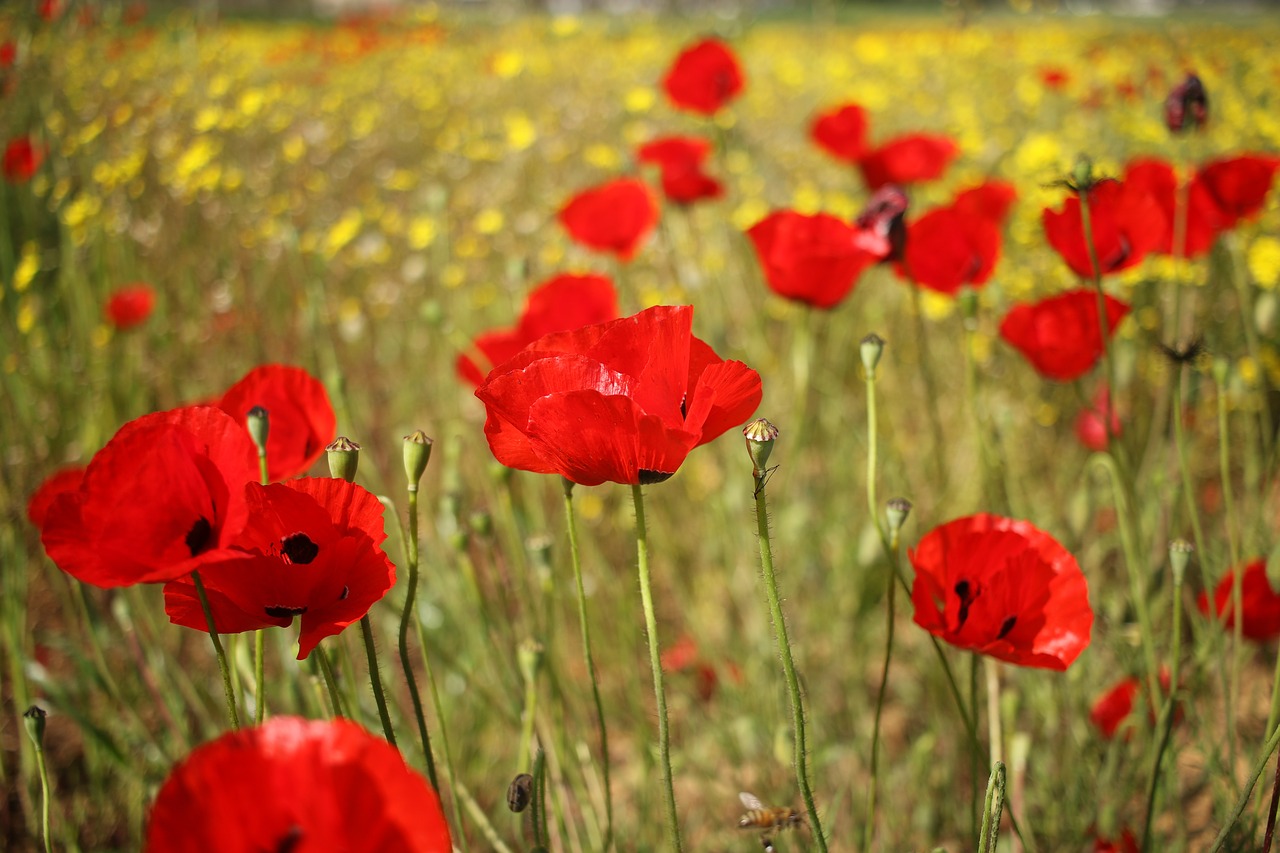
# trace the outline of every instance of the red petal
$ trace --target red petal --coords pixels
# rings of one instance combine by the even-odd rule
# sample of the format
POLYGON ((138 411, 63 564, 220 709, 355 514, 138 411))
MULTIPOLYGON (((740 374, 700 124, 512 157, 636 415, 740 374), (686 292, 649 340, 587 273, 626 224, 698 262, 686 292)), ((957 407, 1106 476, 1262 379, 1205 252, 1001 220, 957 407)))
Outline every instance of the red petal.
POLYGON ((36 528, 43 528, 49 509, 56 498, 63 494, 78 492, 86 471, 84 466, 71 466, 57 471, 44 480, 30 498, 27 507, 27 517, 36 528))
POLYGON ((246 376, 226 391, 218 405, 244 427, 250 409, 259 406, 268 411, 270 426, 267 445, 268 476, 272 481, 302 475, 315 463, 336 435, 336 417, 324 386, 302 368, 274 364, 254 368, 246 376))
POLYGON ((810 132, 811 137, 818 146, 836 158, 855 163, 865 155, 868 149, 867 136, 868 119, 865 111, 860 105, 849 103, 820 114, 813 122, 810 132))
POLYGON ((868 189, 875 190, 887 184, 908 184, 936 179, 942 175, 951 161, 958 155, 959 149, 954 141, 946 137, 921 134, 909 134, 895 139, 868 153, 858 163, 868 189))
POLYGON ((742 91, 744 84, 743 74, 737 59, 727 45, 715 38, 708 38, 689 46, 679 54, 663 81, 663 87, 673 105, 679 108, 707 115, 713 114, 742 91))
POLYGON ((852 290, 860 274, 879 259, 874 255, 857 245, 857 229, 826 213, 807 216, 791 211, 776 211, 748 230, 769 287, 779 295, 825 309, 835 306, 852 290))
POLYGON ((697 445, 706 444, 731 429, 747 422, 759 406, 762 399, 762 386, 759 374, 741 362, 729 361, 708 366, 701 374, 691 396, 688 415, 685 421, 685 430, 699 435, 697 445))
POLYGON ((559 211, 559 219, 571 237, 576 241, 590 248, 615 254, 623 261, 630 260, 656 225, 659 217, 659 208, 651 190, 641 181, 634 179, 621 179, 580 192, 559 211))

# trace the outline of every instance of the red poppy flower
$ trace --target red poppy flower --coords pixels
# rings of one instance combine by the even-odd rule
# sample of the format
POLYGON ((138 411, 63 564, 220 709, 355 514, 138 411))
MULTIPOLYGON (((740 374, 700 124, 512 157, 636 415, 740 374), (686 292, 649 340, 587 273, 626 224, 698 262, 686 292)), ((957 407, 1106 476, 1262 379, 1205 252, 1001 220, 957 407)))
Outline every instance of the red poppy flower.
POLYGON ((1139 853, 1139 844, 1133 832, 1126 828, 1122 832, 1118 839, 1114 840, 1104 839, 1100 837, 1095 838, 1093 853, 1139 853))
POLYGON ((402 853, 447 853, 452 849, 449 830, 436 795, 426 780, 407 766, 397 749, 348 720, 314 721, 285 716, 271 719, 259 727, 230 732, 193 750, 171 773, 158 794, 147 823, 146 853, 245 853, 259 851, 374 853, 381 850, 402 853))
POLYGON ((1041 80, 1047 88, 1055 90, 1061 90, 1065 88, 1070 79, 1070 74, 1066 69, 1059 67, 1045 67, 1040 69, 1039 74, 1041 80))
POLYGON ((690 46, 680 53, 663 80, 663 87, 671 103, 678 108, 706 115, 714 114, 744 89, 744 77, 737 58, 726 44, 715 38, 707 38, 690 46))
POLYGON ((948 137, 920 134, 909 134, 897 138, 869 152, 857 162, 867 187, 873 190, 887 184, 909 184, 936 179, 945 172, 949 164, 959 153, 958 145, 948 137))
POLYGON ((530 294, 516 328, 496 330, 482 334, 472 344, 482 357, 483 367, 466 354, 459 355, 455 365, 458 376, 473 386, 479 386, 489 370, 511 358, 530 343, 550 333, 569 330, 614 319, 618 316, 616 295, 611 280, 605 276, 590 274, 561 274, 541 283, 530 294))
MULTIPOLYGON (((1264 642, 1280 636, 1280 596, 1272 588, 1266 574, 1265 559, 1258 558, 1242 567, 1243 574, 1241 583, 1243 620, 1242 635, 1254 641, 1264 642)), ((1218 617, 1225 619, 1225 625, 1229 628, 1234 628, 1234 609, 1232 605, 1233 570, 1226 573, 1219 583, 1214 593, 1215 610, 1218 617)), ((1206 615, 1209 611, 1209 602, 1206 593, 1201 592, 1197 601, 1200 611, 1206 615)))
POLYGON ((217 405, 245 428, 248 412, 257 406, 267 410, 269 427, 267 446, 268 477, 273 481, 301 475, 310 469, 336 435, 336 416, 323 384, 301 368, 269 363, 253 369, 224 393, 217 405))
POLYGON ((999 226, 1003 226, 1017 197, 1017 191, 1012 184, 997 180, 988 180, 981 184, 963 191, 957 195, 951 206, 965 215, 981 217, 999 226))
POLYGON ((656 306, 629 317, 544 337, 490 373, 476 393, 488 410, 485 431, 494 457, 509 467, 543 473, 557 473, 580 485, 594 485, 607 481, 628 484, 661 482, 674 473, 692 449, 745 422, 758 406, 762 395, 760 376, 741 362, 721 360, 708 345, 692 335, 692 306, 656 306))
MULTIPOLYGON (((1142 690, 1142 682, 1136 677, 1126 677, 1117 682, 1096 700, 1090 712, 1090 720, 1105 739, 1112 739, 1133 710, 1136 699, 1142 690)), ((1162 691, 1168 692, 1171 681, 1171 675, 1168 669, 1162 667, 1158 677, 1162 691)), ((1155 725, 1155 710, 1147 699, 1149 724, 1155 725)), ((1181 719, 1181 709, 1175 710, 1175 719, 1181 719)))
MULTIPOLYGON (((1155 250, 1160 246, 1169 226, 1159 203, 1145 188, 1110 179, 1099 182, 1087 191, 1092 235, 1101 275, 1129 268, 1140 262, 1148 252, 1155 250)), ((1043 225, 1048 241, 1075 273, 1081 277, 1093 278, 1094 272, 1083 230, 1079 196, 1072 195, 1065 199, 1061 212, 1046 208, 1043 213, 1043 225)))
POLYGON ((244 484, 257 478, 256 454, 246 430, 218 408, 195 406, 147 415, 125 425, 90 461, 79 490, 58 496, 49 508, 42 533, 44 548, 55 564, 81 581, 105 588, 166 580, 186 575, 206 563, 235 555, 233 540, 245 523, 244 484))
POLYGON ((1199 129, 1207 123, 1208 111, 1207 94, 1201 80, 1194 73, 1188 73, 1184 81, 1175 87, 1167 97, 1164 105, 1165 123, 1170 131, 1176 133, 1188 129, 1199 129))
POLYGON ((1227 221, 1206 187, 1195 179, 1187 190, 1188 209, 1185 214, 1185 252, 1181 252, 1182 245, 1175 248, 1175 230, 1179 214, 1176 206, 1183 203, 1175 171, 1171 163, 1153 158, 1143 158, 1131 162, 1125 170, 1124 185, 1133 190, 1146 192, 1157 202, 1163 213, 1164 226, 1160 238, 1152 248, 1154 252, 1185 257, 1197 257, 1210 250, 1227 221))
POLYGON ((953 205, 930 211, 908 226, 903 260, 898 266, 899 276, 909 274, 912 280, 926 288, 947 295, 954 295, 965 285, 980 286, 988 281, 994 270, 1001 249, 1001 234, 998 224, 984 217, 964 212, 953 205))
MULTIPOLYGON (((1104 347, 1098 314, 1096 294, 1090 290, 1081 289, 1066 292, 1033 304, 1020 304, 1011 309, 1000 325, 1000 335, 1024 355, 1041 375, 1057 381, 1071 381, 1087 373, 1102 356, 1104 347)), ((1130 311, 1129 305, 1108 295, 1105 299, 1108 335, 1113 336, 1119 323, 1130 311)))
POLYGON ((1108 416, 1110 421, 1110 436, 1117 437, 1121 434, 1122 425, 1117 413, 1111 405, 1108 389, 1104 386, 1097 391, 1090 406, 1079 412, 1074 423, 1074 430, 1077 438, 1087 449, 1099 452, 1104 451, 1109 447, 1108 416))
POLYGON ((640 148, 637 155, 639 162, 656 164, 661 172, 661 183, 666 199, 679 204, 688 204, 703 199, 720 197, 723 193, 722 183, 702 172, 702 165, 711 150, 711 142, 697 137, 670 136, 651 141, 640 148))
MULTIPOLYGON (((380 545, 385 539, 382 504, 370 491, 336 478, 304 478, 265 486, 248 482, 245 497, 251 518, 233 544, 243 552, 204 566, 201 571, 218 632, 235 633, 273 626, 288 627, 295 617, 301 617, 298 660, 305 659, 322 638, 337 634, 367 613, 394 585, 395 569, 380 545)), ((180 578, 165 585, 165 609, 172 623, 206 631, 207 623, 190 578, 180 578)))
POLYGON ((859 230, 837 218, 823 213, 807 215, 785 210, 774 212, 747 231, 755 249, 769 287, 781 296, 825 309, 834 307, 851 291, 861 273, 882 257, 859 243, 859 230))
POLYGON ((1094 615, 1089 605, 1086 581, 1074 557, 1049 535, 1027 522, 983 513, 951 521, 928 532, 909 556, 916 572, 912 593, 915 623, 958 648, 969 649, 1019 665, 1064 671, 1088 644, 1094 615))
POLYGON ((22 183, 30 180, 42 164, 44 157, 44 149, 33 142, 30 137, 20 137, 10 141, 4 153, 0 168, 11 183, 22 183))
POLYGON ((636 179, 620 179, 579 192, 558 213, 559 220, 574 240, 592 249, 614 253, 623 261, 630 260, 657 223, 659 214, 658 204, 652 192, 644 182, 636 179))
POLYGON ((43 529, 49 510, 55 499, 63 494, 78 492, 86 470, 83 466, 72 466, 60 469, 45 479, 31 496, 27 506, 27 517, 36 528, 43 529))
POLYGON ((134 328, 147 320, 153 310, 155 302, 155 291, 146 283, 137 283, 119 288, 109 297, 105 307, 106 318, 115 328, 122 331, 134 328))
POLYGON ((53 21, 61 16, 63 7, 62 0, 41 0, 38 7, 38 12, 41 18, 47 21, 53 21))
POLYGON ((11 67, 16 60, 17 50, 15 43, 11 41, 6 41, 0 44, 0 67, 11 67))
POLYGON ((813 122, 810 132, 811 137, 818 146, 838 159, 856 164, 869 150, 867 138, 868 122, 866 111, 859 105, 851 103, 834 108, 819 115, 813 122))
POLYGON ((1224 219, 1223 230, 1233 228, 1242 220, 1251 219, 1259 213, 1271 188, 1276 173, 1280 166, 1280 157, 1269 155, 1243 155, 1212 162, 1201 167, 1196 175, 1195 184, 1204 188, 1212 199, 1224 219))

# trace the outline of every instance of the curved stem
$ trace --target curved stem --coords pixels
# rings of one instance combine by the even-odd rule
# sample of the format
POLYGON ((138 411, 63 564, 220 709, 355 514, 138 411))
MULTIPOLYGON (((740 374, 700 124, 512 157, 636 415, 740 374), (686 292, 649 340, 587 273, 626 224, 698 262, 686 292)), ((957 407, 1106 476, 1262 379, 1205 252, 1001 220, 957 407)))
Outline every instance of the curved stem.
POLYGON ((43 847, 46 853, 52 853, 52 842, 50 836, 50 801, 51 797, 48 771, 43 747, 37 744, 35 750, 37 765, 41 786, 41 823, 43 847))
POLYGON ((1253 789, 1264 771, 1272 755, 1280 744, 1280 727, 1276 727, 1272 732, 1257 761, 1226 822, 1215 839, 1209 853, 1218 853, 1223 847, 1233 826, 1243 813, 1251 798, 1253 789))
POLYGON ((1161 739, 1157 748, 1148 789, 1145 824, 1142 838, 1141 849, 1144 853, 1149 849, 1151 830, 1155 807, 1155 800, 1158 789, 1163 756, 1170 743, 1176 705, 1175 701, 1178 688, 1181 649, 1182 593, 1181 572, 1174 572, 1173 633, 1170 668, 1171 672, 1170 689, 1164 703, 1161 715, 1161 739))
POLYGON ((408 649, 408 632, 416 598, 419 565, 418 520, 418 490, 416 485, 410 484, 408 488, 408 531, 404 538, 409 576, 399 629, 398 650, 410 696, 424 754, 428 776, 433 788, 440 790, 422 703, 408 649))
POLYGON ((324 679, 332 708, 335 717, 347 717, 344 708, 330 661, 324 648, 318 645, 313 652, 318 656, 318 666, 324 679))
POLYGON ((237 731, 240 727, 236 699, 227 658, 219 637, 205 587, 198 571, 192 571, 191 576, 205 619, 218 662, 223 682, 227 713, 232 729, 237 731))
POLYGON ((362 635, 366 652, 371 688, 373 692, 385 738, 392 746, 396 746, 395 734, 392 726, 381 681, 377 658, 376 649, 370 618, 367 613, 360 621, 362 635))
MULTIPOLYGON (((895 633, 895 609, 894 605, 897 586, 892 571, 887 574, 886 609, 887 626, 884 659, 874 718, 870 765, 871 778, 867 796, 867 813, 863 849, 871 851, 874 832, 876 799, 878 783, 880 726, 887 687, 895 633)), ((891 546, 896 554, 897 548, 897 534, 892 536, 891 546)))
POLYGON ((656 618, 652 597, 643 496, 640 484, 633 484, 631 488, 635 515, 638 571, 658 717, 659 750, 662 767, 665 798, 666 817, 673 850, 682 851, 671 768, 668 719, 660 657, 656 618))

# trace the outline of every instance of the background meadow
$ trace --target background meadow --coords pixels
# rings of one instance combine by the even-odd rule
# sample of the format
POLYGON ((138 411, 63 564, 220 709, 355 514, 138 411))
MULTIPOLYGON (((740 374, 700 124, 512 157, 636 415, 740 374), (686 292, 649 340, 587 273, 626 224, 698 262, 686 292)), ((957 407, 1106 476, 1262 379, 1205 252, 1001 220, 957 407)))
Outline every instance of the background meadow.
MULTIPOLYGON (((358 481, 404 512, 401 437, 420 427, 436 440, 422 491, 422 572, 417 609, 443 714, 427 712, 437 755, 447 742, 455 772, 440 790, 459 848, 530 850, 528 819, 506 810, 507 783, 521 769, 522 643, 543 644, 535 729, 547 759, 550 850, 599 850, 604 809, 593 708, 582 658, 559 479, 501 469, 484 442, 484 410, 453 366, 479 332, 513 324, 530 289, 560 271, 595 271, 614 278, 623 316, 656 304, 694 304, 694 334, 762 374, 765 416, 781 429, 768 488, 773 545, 806 703, 811 777, 832 850, 861 850, 871 736, 884 644, 886 564, 867 499, 866 389, 857 341, 873 331, 888 341, 878 372, 879 496, 912 500, 903 545, 955 517, 989 509, 1029 520, 1061 541, 1083 567, 1096 617, 1091 645, 1064 674, 1003 666, 1000 706, 1011 801, 1031 849, 1075 851, 1142 828, 1159 729, 1135 712, 1129 737, 1104 738, 1088 718, 1093 701, 1126 674, 1147 678, 1134 589, 1151 615, 1150 642, 1167 664, 1173 616, 1167 542, 1193 536, 1169 413, 1174 382, 1182 380, 1189 474, 1203 542, 1187 572, 1179 709, 1159 788, 1151 850, 1209 850, 1266 742, 1276 643, 1238 642, 1193 602, 1239 558, 1266 557, 1275 545, 1280 193, 1200 260, 1153 257, 1105 282, 1134 308, 1115 336, 1116 405, 1133 470, 1136 586, 1127 577, 1113 484, 1073 428, 1101 381, 1101 367, 1074 384, 1045 381, 996 332, 1009 306, 1079 285, 1045 240, 1040 215, 1068 195, 1059 182, 1083 153, 1106 175, 1142 154, 1186 164, 1280 147, 1280 20, 1268 16, 1156 18, 854 13, 827 27, 801 20, 518 17, 498 26, 428 5, 336 23, 143 16, 106 4, 71 8, 52 20, 5 11, 0 36, 16 53, 0 71, 3 140, 30 134, 47 153, 29 181, 0 183, 0 509, 0 759, 5 849, 37 849, 40 786, 20 715, 33 702, 47 708, 55 847, 73 850, 137 849, 149 801, 177 759, 227 728, 208 636, 167 624, 158 587, 82 587, 47 560, 25 505, 40 483, 60 466, 85 463, 126 420, 217 395, 259 363, 297 364, 324 381, 344 434, 363 444, 358 481), (770 294, 744 231, 778 207, 853 218, 869 197, 856 171, 815 147, 808 126, 817 112, 851 100, 869 111, 872 140, 914 130, 950 135, 962 152, 942 179, 910 187, 910 217, 991 176, 1017 188, 999 262, 968 330, 955 299, 911 290, 886 267, 872 268, 835 310, 815 311, 770 294), (702 134, 716 144, 706 169, 726 184, 723 199, 663 210, 658 229, 629 263, 575 245, 555 217, 574 192, 638 169, 635 148, 670 133, 702 134), (657 84, 682 45, 712 30, 730 44, 745 68, 745 93, 710 120, 674 110, 657 84), (1171 137, 1160 112, 1167 93, 1194 69, 1210 93, 1211 121, 1201 134, 1171 137), (155 311, 135 329, 115 329, 102 312, 110 293, 136 281, 155 289, 155 311), (1202 334, 1211 356, 1179 372, 1157 344, 1182 345, 1202 334), (984 474, 982 441, 997 462, 984 474)), ((790 710, 759 579, 751 463, 733 430, 646 492, 660 642, 667 651, 675 788, 687 850, 759 850, 758 836, 738 831, 741 790, 774 805, 797 805, 790 710)), ((595 653, 609 729, 617 850, 658 850, 665 834, 628 490, 608 484, 575 490, 595 653)), ((966 734, 927 636, 898 596, 896 647, 883 724, 876 850, 974 849, 987 764, 972 767, 966 734)), ((320 715, 316 683, 289 630, 268 633, 268 711, 320 715)), ((423 767, 395 650, 404 573, 397 588, 371 612, 406 761, 423 767)), ((358 721, 378 731, 358 638, 351 631, 329 641, 358 721)), ((1266 815, 1256 795, 1228 849, 1258 850, 1266 815)), ((986 738, 986 693, 968 691, 973 655, 946 648, 986 738)), ((252 684, 252 644, 246 634, 229 642, 240 683, 252 684)), ((811 849, 808 829, 778 836, 778 850, 811 849)), ((389 510, 387 553, 400 564, 404 539, 389 510)))

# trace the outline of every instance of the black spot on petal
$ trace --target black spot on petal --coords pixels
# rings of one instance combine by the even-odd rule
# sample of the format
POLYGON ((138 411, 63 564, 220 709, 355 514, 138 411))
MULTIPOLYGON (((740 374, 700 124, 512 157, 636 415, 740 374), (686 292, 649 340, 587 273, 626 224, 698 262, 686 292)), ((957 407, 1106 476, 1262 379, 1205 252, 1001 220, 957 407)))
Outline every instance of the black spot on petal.
POLYGON ((674 475, 675 472, 664 472, 642 469, 639 472, 639 481, 641 485, 649 485, 664 482, 674 475))
POLYGON ((283 605, 276 605, 264 608, 265 613, 272 618, 291 618, 305 614, 308 608, 306 606, 294 607, 283 605))
POLYGON ((349 586, 344 586, 341 594, 338 600, 346 600, 349 596, 349 586))
POLYGON ((969 613, 969 609, 975 596, 972 591, 969 581, 965 580, 961 580, 955 584, 954 590, 960 601, 957 629, 961 628, 967 620, 969 613))
POLYGON ((212 535, 212 525, 208 519, 201 515, 194 523, 185 536, 184 541, 188 548, 192 557, 197 556, 208 548, 212 535))
POLYGON ((281 545, 282 555, 295 564, 309 564, 315 559, 319 551, 319 546, 304 533, 295 533, 283 539, 281 545))
POLYGON ((996 639, 1003 639, 1012 631, 1015 625, 1017 617, 1015 616, 1008 617, 1002 624, 996 639))
POLYGON ((303 832, 301 827, 294 825, 289 829, 285 835, 280 838, 275 847, 274 853, 291 853, 299 847, 303 837, 303 832))

